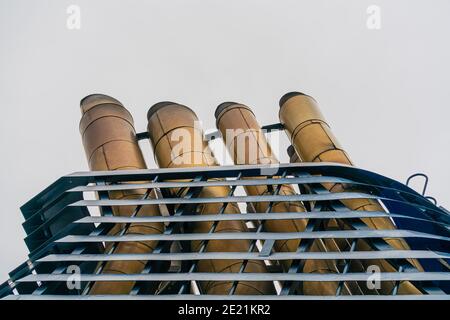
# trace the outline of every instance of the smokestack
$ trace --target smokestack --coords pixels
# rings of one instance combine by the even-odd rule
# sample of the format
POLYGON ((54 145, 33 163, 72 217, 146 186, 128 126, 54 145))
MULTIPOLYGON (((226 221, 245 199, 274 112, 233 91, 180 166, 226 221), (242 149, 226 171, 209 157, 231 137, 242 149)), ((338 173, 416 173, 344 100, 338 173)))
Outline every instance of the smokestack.
MULTIPOLYGON (((224 142, 235 164, 279 164, 278 160, 272 151, 254 114, 248 106, 232 102, 226 102, 218 106, 215 113, 217 128, 221 131, 224 142)), ((267 220, 264 225, 267 232, 301 232, 306 229, 307 220, 267 220)), ((335 295, 339 284, 335 282, 303 282, 303 293, 309 295, 335 295)), ((307 260, 303 268, 303 273, 339 273, 335 260, 307 260)), ((279 202, 272 205, 270 212, 304 212, 306 208, 299 202, 279 202)), ((339 247, 333 239, 317 239, 312 243, 310 251, 320 252, 333 251, 340 251, 339 247)), ((277 252, 296 252, 301 240, 295 240, 276 241, 274 247, 277 252)), ((272 186, 245 186, 246 194, 254 196, 273 194, 272 186)), ((281 195, 292 195, 297 194, 291 185, 282 184, 277 192, 281 195)), ((268 212, 269 202, 258 202, 253 204, 258 213, 268 212)), ((346 284, 343 289, 343 294, 362 292, 355 283, 351 288, 346 284)), ((283 270, 288 271, 292 261, 282 261, 283 270)))
MULTIPOLYGON (((162 102, 151 107, 147 114, 148 120, 148 133, 153 148, 156 161, 161 168, 180 168, 196 166, 213 166, 218 164, 204 139, 203 132, 198 123, 198 118, 192 110, 185 106, 170 102, 162 102)), ((203 260, 198 262, 198 272, 238 272, 243 265, 243 260, 203 260)), ((207 243, 206 252, 247 252, 250 247, 250 242, 246 240, 232 240, 226 241, 212 240, 207 243)), ((236 287, 235 294, 246 295, 274 294, 273 282, 256 282, 240 281, 236 287)), ((197 214, 218 214, 223 204, 225 206, 224 214, 240 214, 237 204, 233 203, 226 204, 218 203, 200 204, 197 209, 197 214)), ((233 281, 223 281, 221 282, 200 282, 200 287, 205 294, 228 294, 233 286, 233 281)), ((243 221, 220 221, 213 232, 247 232, 247 227, 243 221)), ((227 197, 231 188, 223 186, 221 187, 203 187, 199 196, 204 198, 227 197)), ((192 223, 189 232, 196 233, 206 233, 213 227, 213 222, 192 223)), ((244 272, 266 272, 266 267, 263 261, 253 261, 249 260, 244 272)), ((192 241, 190 249, 194 252, 200 250, 201 241, 192 241)), ((172 194, 180 197, 180 189, 171 189, 172 194)))
MULTIPOLYGON (((298 92, 292 92, 283 96, 280 100, 280 106, 279 117, 291 142, 294 147, 300 161, 311 162, 334 162, 349 165, 353 165, 349 157, 337 140, 331 131, 329 126, 322 115, 316 102, 312 97, 298 92)), ((377 201, 369 199, 340 200, 348 209, 352 210, 375 211, 385 211, 377 201)), ((363 222, 371 229, 395 229, 395 226, 391 220, 387 218, 362 218, 363 222)), ((323 184, 325 188, 332 192, 356 192, 359 190, 344 184, 339 183, 333 184, 323 184)), ((362 264, 374 264, 379 266, 382 272, 395 272, 397 271, 387 260, 378 260, 374 261, 366 260, 362 264)), ((398 292, 402 294, 420 294, 421 292, 410 282, 401 282, 398 292)), ((401 250, 409 250, 408 244, 402 239, 385 239, 393 248, 401 250)), ((390 294, 394 286, 394 282, 382 282, 381 294, 390 294)), ((357 249, 363 251, 371 250, 367 242, 359 240, 357 245, 357 249)), ((423 270, 418 261, 414 259, 409 259, 419 271, 423 270)))
MULTIPOLYGON (((132 117, 125 107, 116 99, 102 94, 93 94, 82 99, 80 103, 82 115, 80 123, 80 130, 90 169, 94 171, 99 170, 123 170, 146 169, 146 165, 137 141, 132 117)), ((101 272, 107 274, 130 274, 139 273, 144 269, 145 261, 108 261, 101 272)), ((94 282, 89 294, 129 294, 135 282, 112 282, 94 282)), ((157 241, 143 241, 139 242, 119 242, 113 253, 142 254, 152 252, 157 245, 157 241)), ((133 223, 128 227, 127 234, 158 234, 163 232, 163 223, 133 223)), ((132 199, 143 198, 146 194, 146 189, 133 189, 135 190, 114 191, 109 192, 109 198, 114 199, 132 199)), ((113 207, 113 215, 118 216, 131 216, 137 209, 136 205, 113 207)), ((136 216, 155 216, 160 215, 157 205, 146 205, 141 207, 136 216)), ((120 231, 121 225, 116 225, 109 233, 115 235, 120 231)), ((105 248, 106 252, 111 249, 110 245, 105 248)))

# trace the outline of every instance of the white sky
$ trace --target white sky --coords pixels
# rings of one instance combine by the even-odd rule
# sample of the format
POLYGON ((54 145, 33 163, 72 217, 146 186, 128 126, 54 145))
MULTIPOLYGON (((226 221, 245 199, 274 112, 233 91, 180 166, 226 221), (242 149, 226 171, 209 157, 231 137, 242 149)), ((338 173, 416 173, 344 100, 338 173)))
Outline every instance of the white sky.
MULTIPOLYGON (((450 155, 449 102, 450 48, 448 40, 450 27, 450 0, 421 1, 401 0, 377 1, 353 0, 276 1, 248 0, 167 1, 57 0, 49 1, 0 0, 0 146, 1 150, 0 167, 0 281, 6 280, 6 274, 26 259, 27 250, 23 242, 21 205, 62 175, 88 169, 78 130, 80 98, 98 92, 112 95, 124 103, 134 116, 138 132, 145 130, 147 109, 156 102, 170 100, 184 104, 195 110, 206 128, 214 128, 214 110, 219 103, 230 100, 245 103, 253 108, 261 124, 278 122, 278 100, 285 93, 293 90, 305 92, 315 97, 334 132, 357 165, 402 181, 415 172, 426 172, 430 177, 429 194, 437 198, 440 204, 450 208, 448 159, 450 155), (371 3, 381 7, 381 30, 368 30, 366 9, 371 3), (81 7, 81 30, 67 30, 67 8, 71 3, 81 7)), ((286 143, 284 136, 281 143, 283 150, 286 143)), ((144 152, 151 159, 148 146, 144 152)), ((288 161, 283 152, 281 160, 288 161)))

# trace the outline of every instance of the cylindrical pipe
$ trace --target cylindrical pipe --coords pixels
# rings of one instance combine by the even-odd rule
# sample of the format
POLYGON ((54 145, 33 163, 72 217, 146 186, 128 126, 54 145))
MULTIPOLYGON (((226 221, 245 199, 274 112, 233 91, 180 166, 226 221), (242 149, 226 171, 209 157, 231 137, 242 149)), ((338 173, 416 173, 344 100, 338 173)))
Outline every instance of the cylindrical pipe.
MULTIPOLYGON (((291 142, 294 147, 300 161, 311 162, 320 162, 324 161, 341 163, 342 164, 353 165, 349 157, 339 143, 331 131, 329 126, 322 115, 316 102, 312 97, 298 92, 292 92, 283 96, 280 100, 280 105, 279 118, 291 142)), ((370 199, 352 199, 350 200, 340 200, 344 205, 351 210, 378 211, 385 211, 377 201, 370 199)), ((364 218, 363 221, 369 228, 376 229, 395 229, 396 227, 390 219, 386 218, 364 218)), ((339 183, 334 184, 328 183, 323 186, 332 192, 357 191, 354 187, 339 183)), ((406 281, 401 283, 398 293, 407 294, 420 294, 420 292, 414 285, 406 281)), ((366 261, 366 264, 377 264, 383 272, 393 272, 397 271, 387 260, 377 260, 375 261, 366 261)), ((393 248, 398 249, 408 250, 410 246, 402 239, 385 239, 393 248)), ((385 294, 389 294, 394 286, 394 282, 383 282, 381 292, 385 294)), ((371 250, 366 241, 358 241, 358 250, 371 250)), ((420 270, 422 269, 418 261, 414 259, 409 260, 420 270)))
MULTIPOLYGON (((132 117, 125 107, 116 99, 102 94, 96 94, 85 97, 80 103, 82 115, 80 123, 80 130, 84 147, 89 164, 90 170, 122 170, 145 169, 146 165, 137 141, 132 117)), ((145 265, 145 261, 108 261, 100 272, 114 274, 129 274, 140 273, 145 265)), ((135 282, 114 282, 94 282, 89 294, 129 294, 135 282)), ((142 241, 138 242, 120 242, 114 250, 114 254, 126 253, 131 254, 139 254, 152 252, 157 245, 157 241, 142 241)), ((127 234, 154 234, 163 232, 163 223, 133 223, 128 227, 127 234)), ((123 191, 112 191, 108 193, 111 199, 135 199, 144 197, 146 189, 135 189, 123 191)), ((146 205, 141 207, 136 216, 153 216, 160 215, 159 208, 155 205, 146 205)), ((137 208, 136 206, 121 206, 113 208, 113 214, 119 216, 131 216, 137 208)), ((121 225, 116 225, 110 233, 114 234, 120 231, 121 225)), ((107 245, 106 250, 111 249, 107 245)))
MULTIPOLYGON (((148 119, 148 133, 153 148, 156 161, 161 168, 180 168, 198 166, 209 166, 218 165, 207 143, 204 139, 203 132, 199 125, 198 118, 192 110, 185 106, 170 102, 161 102, 150 108, 147 115, 148 119)), ((198 272, 238 272, 243 264, 243 260, 205 260, 197 262, 198 272)), ((211 240, 206 247, 206 252, 247 252, 250 247, 250 242, 246 240, 233 240, 225 241, 211 240)), ((273 282, 256 282, 240 281, 236 287, 235 294, 274 294, 273 282)), ((200 286, 203 292, 209 294, 227 294, 232 287, 232 281, 224 281, 220 282, 200 282, 200 286)), ((220 221, 213 232, 244 232, 248 229, 243 221, 220 221)), ((203 187, 199 197, 209 198, 220 197, 226 197, 230 191, 230 187, 203 187)), ((213 203, 211 204, 200 204, 197 209, 197 214, 218 214, 223 203, 213 203)), ((214 222, 191 223, 189 231, 196 233, 208 233, 214 222)), ((261 261, 249 261, 244 272, 266 272, 266 265, 261 261)), ((228 203, 223 213, 228 214, 241 214, 236 203, 228 203)), ((201 241, 191 241, 191 251, 199 251, 201 247, 201 241)), ((171 189, 172 194, 182 196, 183 190, 171 189)))
MULTIPOLYGON (((235 164, 278 164, 279 162, 272 150, 252 110, 247 106, 232 102, 226 102, 218 106, 215 113, 217 127, 221 133, 225 144, 235 164)), ((270 232, 301 232, 305 230, 307 221, 303 220, 267 220, 264 225, 266 230, 270 232)), ((303 282, 303 294, 320 295, 334 295, 338 286, 337 282, 303 282)), ((303 273, 339 273, 335 260, 308 260, 303 267, 303 273)), ((278 202, 273 204, 270 212, 304 212, 306 208, 299 202, 278 202)), ((333 239, 317 239, 312 244, 310 250, 322 252, 331 251, 340 251, 339 247, 333 239)), ((275 251, 280 252, 296 252, 299 246, 300 238, 295 240, 275 241, 275 251)), ((272 186, 248 186, 244 187, 248 195, 255 196, 273 194, 272 186)), ((279 195, 292 195, 297 194, 291 185, 282 184, 279 189, 279 195)), ((258 202, 253 204, 256 212, 261 213, 268 212, 269 202, 258 202)), ((355 291, 346 284, 343 289, 343 294, 349 294, 353 292, 360 292, 357 287, 355 291)), ((288 271, 292 261, 282 261, 283 270, 288 271)))

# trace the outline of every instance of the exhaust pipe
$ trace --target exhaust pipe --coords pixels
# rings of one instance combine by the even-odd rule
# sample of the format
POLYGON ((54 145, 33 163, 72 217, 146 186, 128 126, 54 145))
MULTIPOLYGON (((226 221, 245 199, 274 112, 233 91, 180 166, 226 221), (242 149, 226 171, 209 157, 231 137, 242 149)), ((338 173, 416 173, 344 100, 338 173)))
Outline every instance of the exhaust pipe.
MULTIPOLYGON (((80 123, 80 131, 90 170, 123 170, 146 169, 146 165, 137 141, 132 117, 125 107, 116 99, 102 94, 92 94, 81 100, 80 104, 82 115, 80 123)), ((132 274, 139 273, 144 269, 145 261, 108 261, 100 272, 107 274, 132 274)), ((128 294, 134 286, 134 282, 95 282, 88 294, 128 294)), ((157 241, 142 241, 138 242, 120 242, 116 247, 113 253, 142 254, 152 252, 157 245, 157 241)), ((133 223, 128 227, 127 234, 161 234, 164 228, 162 223, 133 223)), ((143 198, 148 192, 144 189, 133 189, 135 190, 114 191, 109 192, 109 198, 114 199, 132 199, 143 198)), ((136 216, 156 216, 161 214, 157 205, 145 205, 140 208, 136 216)), ((119 206, 112 209, 114 216, 131 216, 138 208, 134 206, 119 206)), ((117 234, 124 226, 116 225, 109 234, 117 234)), ((111 249, 111 245, 105 247, 106 253, 111 249)))
MULTIPOLYGON (((149 138, 154 151, 155 159, 160 168, 179 168, 199 166, 213 166, 218 165, 204 137, 196 115, 192 110, 185 106, 171 102, 161 102, 151 107, 147 113, 149 138)), ((200 260, 197 265, 198 272, 238 272, 244 264, 243 260, 200 260)), ((210 240, 206 247, 205 252, 247 252, 250 247, 250 242, 246 240, 230 240, 226 241, 210 240)), ((271 294, 275 293, 272 282, 258 282, 240 281, 235 287, 234 294, 243 295, 252 295, 271 294)), ((210 204, 199 204, 195 214, 218 214, 222 209, 224 214, 241 214, 236 203, 214 203, 210 204), (226 207, 223 211, 222 204, 226 207)), ((228 294, 233 287, 233 281, 209 282, 199 282, 202 293, 209 294, 228 294)), ((247 227, 243 221, 220 221, 213 232, 247 232, 247 227)), ((222 186, 220 187, 203 187, 199 196, 204 198, 225 197, 231 192, 229 187, 222 186)), ((187 226, 189 232, 198 233, 208 233, 213 226, 214 222, 198 222, 187 226)), ((249 260, 244 271, 258 273, 268 272, 263 261, 253 261, 249 260)), ((202 241, 191 241, 191 252, 198 252, 202 245, 202 241)), ((173 196, 184 196, 186 191, 175 188, 170 190, 173 196)))
MULTIPOLYGON (((297 92, 291 92, 283 96, 280 100, 279 118, 295 150, 290 150, 291 161, 320 162, 334 162, 349 165, 354 165, 347 154, 331 131, 330 127, 321 113, 315 100, 310 96, 297 92)), ((379 211, 385 211, 377 201, 369 199, 340 200, 349 210, 379 211)), ((371 229, 395 229, 393 222, 387 218, 362 218, 363 222, 371 229)), ((387 260, 365 260, 363 265, 378 265, 382 272, 398 272, 387 260)), ((405 281, 399 285, 398 294, 422 294, 411 282, 405 281)), ((333 184, 323 184, 330 192, 359 191, 353 187, 339 183, 333 184)), ((393 248, 401 250, 409 250, 408 244, 402 239, 385 239, 393 248)), ((394 282, 384 282, 381 285, 380 293, 385 294, 390 294, 395 286, 394 282)), ((372 250, 366 241, 358 240, 357 245, 357 250, 365 251, 372 250)), ((423 270, 417 259, 408 259, 419 271, 423 270)), ((348 228, 342 224, 341 228, 348 228)))
MULTIPOLYGON (((215 113, 217 127, 222 134, 226 146, 235 164, 279 164, 278 160, 272 151, 254 114, 248 106, 232 102, 226 102, 218 106, 215 113)), ((269 220, 265 222, 265 229, 270 232, 301 232, 306 229, 307 220, 269 220)), ((303 294, 310 295, 335 295, 339 284, 335 282, 304 282, 302 288, 303 294)), ((302 271, 306 273, 339 273, 335 260, 307 260, 302 271)), ((316 239, 311 245, 310 251, 320 252, 335 251, 340 251, 339 247, 333 239, 316 239)), ((271 212, 302 212, 306 211, 301 202, 277 202, 271 208, 271 212)), ((277 252, 297 252, 301 239, 284 241, 276 241, 274 247, 277 252)), ((255 196, 275 193, 270 186, 245 186, 247 195, 255 196)), ((362 293, 357 284, 349 284, 345 283, 341 294, 362 293)), ((283 195, 292 195, 297 194, 292 186, 284 184, 279 187, 278 194, 283 195)), ((265 202, 253 203, 257 213, 265 213, 269 208, 269 203, 265 202)), ((282 261, 283 270, 288 271, 293 261, 282 261)))

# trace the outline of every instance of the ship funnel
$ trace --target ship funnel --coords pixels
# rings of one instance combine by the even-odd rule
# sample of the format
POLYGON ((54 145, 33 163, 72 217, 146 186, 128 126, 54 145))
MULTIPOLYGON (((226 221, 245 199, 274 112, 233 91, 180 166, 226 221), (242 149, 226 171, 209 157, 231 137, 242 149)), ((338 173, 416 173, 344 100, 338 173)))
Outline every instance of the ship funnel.
MULTIPOLYGON (((310 162, 334 162, 349 165, 354 165, 348 155, 335 137, 320 110, 316 101, 311 97, 299 92, 292 92, 283 96, 280 101, 279 119, 295 150, 291 149, 291 160, 310 162), (293 154, 294 150, 298 158, 293 154)), ((359 199, 341 200, 342 204, 350 210, 359 211, 385 211, 378 201, 363 198, 359 199)), ((384 230, 396 228, 391 219, 384 218, 361 218, 368 228, 384 230)), ((331 192, 358 192, 357 187, 339 183, 322 185, 331 192)), ((378 265, 382 272, 398 272, 387 260, 367 260, 363 263, 370 265, 378 265)), ((398 292, 404 294, 420 294, 419 290, 410 282, 405 281, 400 284, 398 292)), ((400 250, 409 250, 409 246, 404 239, 386 239, 384 240, 394 248, 400 250)), ((391 294, 396 283, 383 280, 380 292, 384 294, 391 294)), ((372 250, 366 241, 360 239, 357 243, 357 250, 366 251, 372 250)), ((423 270, 418 261, 414 259, 408 259, 419 271, 423 270)), ((349 227, 342 224, 343 229, 349 227)))
MULTIPOLYGON (((151 107, 147 114, 149 138, 154 151, 155 160, 161 168, 178 168, 216 166, 217 162, 204 137, 202 129, 195 113, 187 107, 173 102, 162 102, 151 107)), ((272 282, 257 282, 243 281, 236 283, 229 281, 210 282, 202 281, 198 284, 203 294, 227 294, 250 295, 271 294, 275 292, 272 282)), ((196 266, 198 272, 238 272, 243 268, 245 272, 251 272, 256 273, 267 272, 266 267, 263 261, 223 260, 203 260, 198 262, 196 266)), ((249 240, 230 240, 224 241, 212 240, 207 242, 191 241, 191 252, 244 252, 253 251, 249 240)), ((228 232, 240 233, 248 231, 244 221, 221 221, 216 224, 212 222, 194 222, 184 230, 189 233, 228 232)), ((241 214, 237 203, 204 203, 198 205, 194 213, 199 214, 241 214)), ((210 198, 225 197, 230 195, 231 188, 223 186, 203 187, 198 198, 210 198)), ((173 197, 186 197, 187 190, 178 188, 170 189, 173 197)))
MULTIPOLYGON (((132 117, 126 108, 117 100, 104 94, 95 94, 87 96, 80 101, 82 116, 80 123, 80 132, 90 169, 94 171, 111 170, 126 170, 145 169, 146 165, 137 141, 132 117)), ((138 241, 136 242, 121 242, 116 245, 112 244, 106 246, 105 252, 117 254, 142 254, 152 252, 157 245, 157 241, 138 241)), ((98 271, 107 274, 134 274, 139 273, 144 269, 145 261, 110 261, 99 265, 98 271)), ((90 289, 90 294, 129 294, 135 282, 111 282, 95 282, 90 289)), ((112 211, 115 216, 156 216, 161 214, 157 205, 146 205, 139 208, 135 206, 123 206, 113 207, 112 211)), ((132 223, 127 228, 125 234, 157 234, 163 232, 163 223, 132 223)), ((140 199, 154 196, 145 189, 136 189, 121 191, 109 191, 109 199, 140 199)), ((124 225, 115 225, 109 234, 116 235, 123 231, 124 225)))
MULTIPOLYGON (((250 108, 242 104, 228 102, 218 106, 215 113, 217 127, 221 133, 225 144, 235 164, 267 164, 273 165, 280 164, 266 138, 254 114, 250 108)), ((257 213, 279 213, 283 212, 287 213, 304 212, 305 208, 301 202, 284 202, 275 203, 259 202, 253 204, 257 213)), ((267 232, 302 232, 307 230, 307 220, 269 220, 263 225, 267 232)), ((291 185, 281 184, 277 186, 245 186, 246 194, 253 196, 258 196, 270 194, 287 195, 295 195, 296 191, 291 185)), ((312 295, 335 295, 338 287, 338 282, 304 282, 301 287, 303 294, 312 295)), ((303 268, 303 273, 339 273, 335 260, 307 260, 303 268)), ((310 246, 310 251, 317 252, 340 251, 338 244, 332 239, 315 239, 310 246)), ((300 244, 299 238, 294 240, 276 241, 274 248, 276 252, 296 252, 300 244)), ((349 294, 353 292, 362 292, 356 284, 345 285, 342 294, 349 294)), ((286 273, 292 266, 292 261, 286 260, 281 263, 286 273)), ((278 179, 282 177, 270 176, 270 178, 278 179)))

